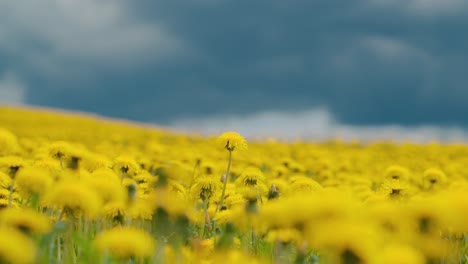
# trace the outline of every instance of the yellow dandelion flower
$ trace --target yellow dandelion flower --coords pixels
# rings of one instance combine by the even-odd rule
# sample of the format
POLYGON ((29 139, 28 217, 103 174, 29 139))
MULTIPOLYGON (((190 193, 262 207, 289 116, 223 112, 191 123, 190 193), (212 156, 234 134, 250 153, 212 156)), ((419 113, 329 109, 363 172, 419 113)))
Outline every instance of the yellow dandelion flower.
POLYGON ((125 201, 127 197, 127 194, 125 189, 120 183, 117 179, 113 178, 97 177, 88 177, 84 182, 86 186, 90 189, 95 191, 100 197, 104 204, 111 202, 118 201, 125 201))
POLYGON ((32 165, 36 168, 43 169, 47 170, 49 173, 55 177, 59 174, 61 170, 60 163, 56 160, 50 158, 46 158, 37 161, 32 165))
POLYGON ((113 219, 118 219, 123 220, 127 213, 126 210, 127 208, 126 203, 117 201, 116 201, 105 204, 102 211, 104 216, 113 219))
POLYGON ((154 207, 155 205, 155 209, 162 209, 170 215, 172 216, 177 215, 184 215, 188 212, 189 208, 189 203, 185 200, 178 194, 169 190, 160 188, 162 189, 158 189, 151 194, 149 200, 154 207))
POLYGON ((93 218, 99 214, 102 202, 99 196, 95 191, 90 189, 84 184, 78 181, 66 180, 56 184, 46 196, 46 203, 59 208, 66 211, 68 210, 74 213, 82 213, 88 217, 93 218))
POLYGON ((138 199, 130 205, 128 209, 128 214, 134 219, 138 219, 151 220, 153 215, 153 205, 149 203, 149 201, 141 199, 138 199))
POLYGON ((423 189, 428 190, 430 190, 440 186, 444 184, 447 180, 445 173, 438 169, 432 168, 430 168, 425 171, 423 175, 423 189))
POLYGON ((0 158, 0 168, 12 178, 14 179, 16 175, 17 172, 26 165, 26 163, 24 159, 20 157, 16 156, 6 156, 0 158))
POLYGON ((198 178, 197 178, 194 184, 191 189, 191 193, 193 198, 197 199, 199 198, 203 200, 211 198, 219 189, 220 187, 220 183, 216 178, 209 176, 203 176, 198 178))
MULTIPOLYGON (((2 209, 7 208, 9 203, 8 198, 4 199, 6 198, 1 198, 0 196, 0 209, 2 209)), ((15 207, 17 206, 12 206, 15 207)), ((13 205, 15 205, 14 203, 13 205)))
POLYGON ((1 171, 0 172, 0 188, 8 188, 8 186, 10 186, 12 180, 11 179, 9 176, 1 171))
POLYGON ((16 179, 16 183, 22 192, 26 193, 27 195, 40 194, 46 192, 53 182, 52 178, 48 171, 39 168, 27 167, 18 172, 16 179))
POLYGON ((33 242, 29 237, 17 230, 13 228, 5 226, 0 226, 0 260, 4 261, 7 263, 16 263, 20 264, 35 263, 36 261, 36 255, 37 253, 36 248, 33 242))
POLYGON ((106 168, 101 168, 92 172, 91 175, 92 178, 97 178, 102 179, 108 181, 120 181, 120 176, 117 175, 112 169, 106 168))
POLYGON ((131 227, 116 227, 99 233, 95 240, 95 244, 98 250, 106 254, 106 253, 116 257, 124 259, 133 258, 148 258, 152 256, 155 249, 155 241, 149 234, 142 230, 131 227))
POLYGON ((404 181, 408 180, 409 174, 409 172, 407 168, 401 166, 395 165, 391 165, 393 166, 388 167, 385 172, 385 179, 390 180, 400 180, 404 181))
POLYGON ((425 258, 423 254, 417 250, 407 245, 401 244, 392 244, 384 248, 381 257, 382 261, 378 263, 387 264, 422 264, 426 263, 425 258))
POLYGON ((132 157, 124 155, 117 157, 114 161, 113 168, 115 169, 120 173, 131 175, 137 174, 140 169, 140 168, 138 164, 132 157))
POLYGON ((222 134, 218 137, 217 142, 219 146, 228 150, 228 151, 241 150, 246 150, 248 147, 247 142, 241 135, 236 132, 229 131, 231 132, 226 132, 222 134))
POLYGON ((83 168, 89 171, 89 172, 93 172, 99 169, 104 169, 113 167, 112 166, 112 162, 106 157, 102 155, 94 154, 88 154, 84 159, 82 163, 83 163, 83 168))
POLYGON ((227 208, 230 208, 238 206, 244 206, 246 203, 246 201, 243 195, 239 193, 235 192, 233 192, 226 196, 225 200, 225 204, 227 208))
POLYGON ((44 234, 51 230, 51 223, 50 218, 33 210, 27 208, 23 209, 9 208, 0 211, 0 225, 4 225, 14 227, 18 229, 27 233, 44 234))
POLYGON ((293 192, 314 192, 322 189, 322 186, 318 183, 312 179, 305 176, 296 176, 292 178, 291 179, 290 190, 293 192))
POLYGON ((14 154, 19 151, 19 146, 17 138, 14 134, 7 130, 2 128, 0 128, 0 156, 2 156, 14 154))
POLYGON ((386 180, 382 185, 380 191, 382 193, 390 198, 402 198, 408 196, 410 191, 410 187, 407 183, 399 181, 400 180, 386 180))
POLYGON ((67 142, 63 141, 58 141, 49 145, 48 150, 50 157, 60 160, 62 166, 62 168, 64 164, 62 162, 65 157, 69 156, 73 148, 71 144, 67 142))
POLYGON ((261 170, 255 167, 247 167, 235 181, 245 186, 254 186, 262 184, 264 184, 265 180, 265 176, 263 174, 261 170))

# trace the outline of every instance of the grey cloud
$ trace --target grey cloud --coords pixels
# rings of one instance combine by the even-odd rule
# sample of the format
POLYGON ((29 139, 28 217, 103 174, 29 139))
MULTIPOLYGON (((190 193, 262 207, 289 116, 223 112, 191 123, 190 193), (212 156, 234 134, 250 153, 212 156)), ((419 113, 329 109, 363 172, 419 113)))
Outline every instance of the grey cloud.
MULTIPOLYGON (((214 115, 246 115, 250 113, 270 111, 298 112, 324 105, 340 124, 379 125, 393 124, 414 125, 454 125, 467 126, 468 92, 465 88, 468 78, 465 74, 468 40, 464 33, 468 17, 440 12, 436 15, 421 15, 411 12, 403 1, 366 0, 354 1, 263 1, 255 2, 243 0, 229 1, 143 0, 135 2, 119 1, 96 2, 87 0, 82 3, 84 11, 90 4, 99 5, 96 12, 76 12, 64 18, 61 10, 49 28, 53 33, 42 33, 43 23, 38 22, 38 26, 23 25, 20 31, 8 31, 10 38, 5 38, 0 29, 0 55, 7 55, 7 62, 0 62, 0 70, 10 68, 19 73, 27 85, 26 99, 28 103, 91 111, 110 116, 169 124, 173 120, 195 118, 214 115), (71 28, 83 41, 69 41, 67 27, 71 28), (109 39, 116 43, 115 48, 107 50, 104 40, 109 39), (55 72, 44 76, 40 71, 55 72), (24 65, 35 65, 32 69, 24 65)), ((24 15, 11 12, 9 21, 25 22, 24 15)), ((22 10, 17 1, 9 4, 12 9, 22 10)), ((466 12, 460 7, 457 14, 466 12)), ((417 6, 419 0, 410 0, 417 6)), ((5 21, 5 13, 0 20, 5 21)))
POLYGON ((16 105, 25 103, 25 93, 26 89, 25 85, 22 80, 18 78, 16 74, 10 71, 0 74, 0 104, 16 105))
POLYGON ((129 2, 120 0, 100 1, 85 0, 75 1, 57 1, 53 0, 37 1, 27 0, 23 1, 0 1, 0 52, 13 54, 17 62, 35 71, 42 71, 48 74, 53 74, 55 78, 66 76, 66 71, 87 68, 99 69, 103 66, 117 66, 123 68, 130 65, 137 65, 149 60, 153 61, 180 52, 183 48, 182 42, 174 35, 157 22, 140 21, 126 10, 129 2))

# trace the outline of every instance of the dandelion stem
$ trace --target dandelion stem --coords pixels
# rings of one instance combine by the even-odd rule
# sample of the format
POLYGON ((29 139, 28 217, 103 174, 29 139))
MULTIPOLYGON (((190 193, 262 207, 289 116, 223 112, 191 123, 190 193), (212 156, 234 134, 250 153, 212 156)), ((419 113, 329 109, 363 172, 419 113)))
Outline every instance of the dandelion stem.
POLYGON ((61 242, 59 234, 57 237, 57 263, 61 263, 62 261, 61 246, 61 242))
POLYGON ((223 188, 220 200, 216 210, 217 213, 222 208, 225 196, 225 194, 227 183, 230 179, 230 171, 232 156, 232 150, 229 150, 228 163, 226 172, 224 182, 223 188))
POLYGON ((204 207, 205 218, 205 222, 204 235, 203 235, 205 238, 205 232, 207 228, 210 233, 212 231, 212 227, 210 217, 208 211, 208 198, 204 199, 204 203, 203 207, 204 207))

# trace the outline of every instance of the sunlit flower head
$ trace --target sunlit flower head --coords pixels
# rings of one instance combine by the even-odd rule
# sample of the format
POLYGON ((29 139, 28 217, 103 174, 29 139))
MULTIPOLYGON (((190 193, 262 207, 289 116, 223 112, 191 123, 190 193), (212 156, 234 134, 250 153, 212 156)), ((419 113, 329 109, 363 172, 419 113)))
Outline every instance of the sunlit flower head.
POLYGON ((50 231, 52 226, 50 218, 46 216, 31 209, 22 209, 10 208, 8 209, 0 210, 0 225, 4 225, 16 228, 21 231, 27 232, 27 234, 31 233, 38 234, 44 234, 50 231))
POLYGON ((88 217, 93 218, 99 214, 102 203, 102 201, 98 194, 93 190, 89 188, 84 184, 78 181, 66 180, 56 184, 52 190, 46 195, 46 203, 52 206, 58 207, 60 209, 66 212, 75 213, 81 213, 88 217))
POLYGON ((247 167, 241 174, 237 179, 236 182, 240 183, 241 185, 248 186, 254 186, 258 184, 264 184, 265 180, 265 176, 261 170, 255 167, 247 167))
POLYGON ((152 256, 155 250, 155 241, 148 233, 142 230, 131 227, 120 227, 120 226, 101 232, 103 233, 98 234, 95 240, 95 244, 98 250, 104 254, 108 254, 115 257, 123 259, 136 258, 147 258, 152 256))
POLYGON ((10 263, 26 264, 31 263, 36 263, 36 258, 37 252, 36 247, 31 239, 26 235, 14 228, 0 225, 0 258, 1 262, 10 263))
POLYGON ((381 259, 382 259, 380 263, 385 264, 422 264, 426 263, 424 255, 416 249, 404 244, 393 244, 386 247, 383 251, 381 255, 381 259))
POLYGON ((409 172, 407 168, 401 166, 395 165, 388 167, 385 171, 385 178, 388 180, 400 180, 404 181, 408 180, 409 172))
POLYGON ((27 167, 18 172, 16 179, 16 183, 22 192, 29 195, 37 194, 41 194, 47 191, 52 184, 53 183, 53 179, 49 172, 44 169, 31 167, 27 167))
POLYGON ((9 155, 15 154, 19 149, 18 141, 16 136, 12 133, 6 129, 0 128, 0 156, 9 155))
POLYGON ((425 170, 424 172, 423 177, 423 188, 427 190, 433 189, 443 184, 447 181, 447 177, 444 172, 438 169, 432 168, 425 170))
POLYGON ((113 168, 117 170, 118 172, 130 175, 132 175, 136 174, 139 170, 140 169, 138 164, 132 157, 124 155, 117 157, 114 161, 113 168))
POLYGON ((192 195, 195 199, 199 198, 203 200, 211 198, 220 188, 220 182, 215 178, 211 176, 203 176, 196 179, 194 184, 190 190, 192 195))
POLYGON ((1 169, 6 173, 13 179, 14 179, 18 171, 26 165, 26 161, 22 158, 18 156, 7 156, 3 157, 0 157, 0 169, 1 169))
POLYGON ((248 148, 247 141, 241 135, 236 132, 229 131, 231 132, 226 132, 222 134, 217 138, 217 142, 219 146, 228 150, 228 151, 241 150, 245 150, 248 148))
POLYGON ((72 151, 73 148, 71 144, 67 142, 63 141, 59 141, 52 143, 48 148, 48 152, 50 156, 54 158, 61 159, 68 156, 72 151))

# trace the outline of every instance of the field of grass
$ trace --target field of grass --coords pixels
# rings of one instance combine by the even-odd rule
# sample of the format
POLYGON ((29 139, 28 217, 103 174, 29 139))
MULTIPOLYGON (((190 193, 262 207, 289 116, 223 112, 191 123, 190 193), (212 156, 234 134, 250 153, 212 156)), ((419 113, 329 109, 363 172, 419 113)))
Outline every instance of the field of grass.
POLYGON ((333 141, 320 143, 306 142, 283 143, 270 139, 263 142, 248 142, 239 134, 231 131, 212 138, 179 134, 171 131, 90 117, 35 110, 0 108, 0 263, 312 263, 373 264, 468 263, 467 237, 468 227, 468 144, 396 144, 388 142, 366 143, 333 141))

